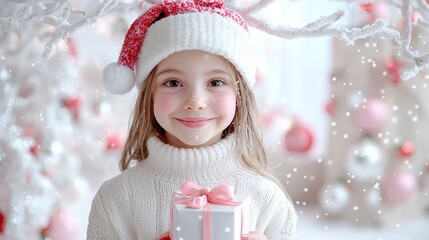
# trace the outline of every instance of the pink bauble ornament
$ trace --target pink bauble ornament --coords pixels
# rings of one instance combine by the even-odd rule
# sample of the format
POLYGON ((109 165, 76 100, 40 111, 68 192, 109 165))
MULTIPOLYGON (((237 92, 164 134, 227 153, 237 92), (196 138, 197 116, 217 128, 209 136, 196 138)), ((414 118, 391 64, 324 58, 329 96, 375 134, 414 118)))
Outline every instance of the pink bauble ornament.
POLYGON ((386 68, 387 72, 390 76, 390 80, 393 85, 397 85, 400 84, 401 80, 400 76, 401 74, 401 69, 403 64, 399 61, 398 60, 393 58, 386 63, 386 68))
POLYGON ((329 116, 333 117, 335 112, 336 104, 332 99, 331 101, 327 102, 325 106, 325 110, 329 115, 329 116))
POLYGON ((417 190, 417 182, 416 177, 409 172, 402 171, 398 172, 393 172, 386 176, 383 181, 381 185, 381 191, 383 200, 389 203, 397 205, 405 202, 411 198, 415 194, 417 190))
POLYGON ((413 156, 414 152, 414 146, 412 142, 410 141, 405 141, 400 147, 400 155, 404 158, 408 158, 412 156, 413 156))
POLYGON ((355 120, 359 128, 360 128, 364 131, 375 133, 377 133, 384 129, 388 121, 389 117, 389 112, 386 104, 383 100, 379 99, 370 99, 359 108, 356 113, 355 120))
POLYGON ((112 133, 108 135, 106 141, 106 150, 117 150, 121 148, 123 144, 123 140, 122 136, 118 133, 112 133))
POLYGON ((76 97, 67 98, 62 101, 63 104, 70 112, 72 114, 73 120, 77 121, 79 119, 79 115, 80 111, 81 101, 80 96, 74 96, 76 97))
POLYGON ((286 133, 284 140, 285 147, 287 151, 291 152, 300 153, 304 153, 308 152, 311 148, 313 144, 313 133, 310 128, 303 124, 298 122, 286 133))
POLYGON ((77 239, 78 227, 77 220, 72 212, 64 209, 54 211, 51 217, 50 224, 46 228, 42 230, 42 234, 46 237, 48 237, 53 240, 73 240, 77 239))

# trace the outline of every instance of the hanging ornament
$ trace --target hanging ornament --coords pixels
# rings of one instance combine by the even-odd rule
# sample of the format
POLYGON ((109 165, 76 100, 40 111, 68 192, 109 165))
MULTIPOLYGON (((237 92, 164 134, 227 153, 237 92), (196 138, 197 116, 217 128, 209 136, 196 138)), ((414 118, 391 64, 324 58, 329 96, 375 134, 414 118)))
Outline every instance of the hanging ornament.
POLYGON ((106 141, 106 150, 118 150, 122 148, 123 143, 123 139, 121 135, 122 134, 116 133, 111 133, 107 136, 106 141))
POLYGON ((30 138, 34 140, 34 143, 30 146, 29 150, 32 155, 37 156, 38 154, 39 148, 40 150, 40 145, 35 138, 35 136, 34 132, 30 129, 25 129, 23 132, 23 136, 30 138))
POLYGON ((330 115, 328 116, 332 117, 334 116, 336 104, 335 103, 333 100, 330 101, 325 104, 325 111, 330 115))
POLYGON ((390 82, 394 85, 398 85, 401 81, 401 76, 400 78, 401 72, 402 63, 396 59, 390 59, 386 64, 386 68, 387 72, 391 77, 390 82))
POLYGON ((62 100, 64 106, 71 112, 73 119, 73 120, 77 121, 79 118, 80 106, 81 104, 79 95, 74 97, 68 98, 62 100))
POLYGON ((360 128, 364 131, 373 133, 377 133, 384 129, 389 119, 389 112, 386 104, 383 100, 379 99, 371 99, 364 103, 358 108, 356 113, 355 120, 359 128, 360 128))
POLYGON ((360 142, 351 146, 348 151, 346 158, 346 168, 357 180, 361 180, 366 181, 375 178, 383 173, 384 166, 383 155, 381 148, 375 141, 370 138, 365 138, 360 142))
POLYGON ((48 237, 53 240, 73 240, 77 239, 78 227, 77 222, 78 222, 76 218, 72 212, 64 209, 59 209, 54 211, 51 217, 49 225, 40 231, 44 237, 48 237))
POLYGON ((411 22, 414 26, 415 25, 418 23, 419 19, 421 19, 421 15, 420 13, 416 11, 412 11, 411 18, 411 22))
POLYGON ((370 22, 374 22, 376 20, 380 18, 388 19, 389 17, 389 10, 387 6, 383 3, 377 2, 373 2, 375 3, 359 3, 358 5, 362 10, 362 11, 368 15, 369 19, 370 22))
POLYGON ((414 152, 414 146, 412 142, 410 141, 406 141, 402 143, 399 150, 401 157, 405 158, 409 158, 413 156, 414 152))
POLYGON ((327 213, 334 214, 338 213, 342 211, 346 208, 349 203, 350 196, 349 189, 341 182, 339 181, 332 184, 325 184, 321 189, 319 193, 319 204, 327 213))
POLYGON ((374 188, 372 188, 366 192, 366 197, 365 199, 366 205, 372 208, 374 208, 380 205, 381 199, 381 195, 379 190, 374 188))
POLYGON ((288 130, 284 138, 284 142, 286 150, 290 152, 299 153, 304 153, 308 152, 311 148, 313 144, 313 135, 314 135, 310 128, 301 122, 300 121, 296 121, 292 128, 288 130))
POLYGON ((404 203, 410 199, 416 193, 417 189, 417 180, 415 176, 409 172, 403 171, 393 172, 386 176, 383 180, 381 187, 382 199, 391 204, 398 205, 404 203))
POLYGON ((5 225, 6 219, 4 214, 2 214, 4 213, 0 211, 0 235, 2 235, 5 231, 5 225))
POLYGON ((351 92, 347 95, 346 103, 348 108, 354 109, 361 105, 364 100, 364 97, 361 91, 360 90, 356 90, 351 92))
POLYGON ((78 58, 77 57, 77 53, 76 40, 75 42, 74 38, 70 37, 66 39, 67 47, 67 51, 70 56, 74 59, 78 58))

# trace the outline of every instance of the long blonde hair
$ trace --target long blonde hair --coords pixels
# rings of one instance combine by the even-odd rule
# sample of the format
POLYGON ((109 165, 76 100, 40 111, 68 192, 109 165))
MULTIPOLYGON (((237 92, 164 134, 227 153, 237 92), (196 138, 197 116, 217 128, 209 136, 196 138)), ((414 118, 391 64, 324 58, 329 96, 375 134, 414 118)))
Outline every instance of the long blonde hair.
MULTIPOLYGON (((253 93, 240 74, 231 63, 228 62, 233 76, 236 80, 237 104, 234 120, 223 132, 223 138, 232 133, 236 134, 236 145, 235 150, 241 165, 246 169, 259 174, 271 180, 281 186, 280 182, 269 172, 268 167, 267 156, 264 147, 261 121, 257 111, 257 105, 253 93)), ((152 94, 154 86, 154 78, 156 67, 155 67, 141 85, 131 120, 129 132, 120 161, 120 169, 123 171, 128 168, 133 160, 142 161, 148 156, 148 152, 147 143, 149 138, 155 134, 162 136, 165 131, 157 122, 154 115, 152 94)))

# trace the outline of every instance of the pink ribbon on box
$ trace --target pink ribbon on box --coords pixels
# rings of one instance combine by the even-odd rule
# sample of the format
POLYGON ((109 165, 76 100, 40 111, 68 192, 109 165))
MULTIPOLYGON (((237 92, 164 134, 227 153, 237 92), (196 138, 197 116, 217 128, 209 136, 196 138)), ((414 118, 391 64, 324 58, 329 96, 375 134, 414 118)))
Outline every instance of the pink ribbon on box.
MULTIPOLYGON (((212 189, 199 187, 196 183, 191 180, 188 180, 180 186, 180 192, 176 193, 178 194, 184 197, 184 198, 173 201, 173 204, 186 204, 190 208, 203 208, 203 226, 202 230, 203 236, 203 240, 212 240, 212 218, 210 206, 206 203, 211 203, 223 205, 236 206, 240 205, 242 203, 231 201, 234 199, 233 186, 225 184, 220 185, 212 189)), ((172 220, 170 219, 171 223, 170 224, 172 227, 172 220)), ((170 234, 173 234, 173 231, 170 231, 170 234)), ((172 212, 171 214, 170 214, 172 219, 172 212)))

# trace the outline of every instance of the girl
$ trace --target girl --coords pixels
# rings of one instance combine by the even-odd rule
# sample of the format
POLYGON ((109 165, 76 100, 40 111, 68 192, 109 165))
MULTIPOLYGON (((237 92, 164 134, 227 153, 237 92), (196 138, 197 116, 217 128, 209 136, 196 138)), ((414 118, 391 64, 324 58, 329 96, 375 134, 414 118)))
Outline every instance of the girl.
POLYGON ((124 41, 118 62, 108 65, 103 72, 103 83, 110 92, 123 95, 135 85, 139 91, 128 136, 120 162, 121 174, 103 184, 93 200, 86 239, 158 239, 162 236, 168 236, 169 222, 169 203, 172 195, 188 178, 205 187, 213 187, 223 184, 233 185, 236 194, 250 196, 251 202, 249 221, 252 232, 248 239, 295 239, 297 230, 297 214, 278 181, 267 171, 267 162, 254 97, 250 89, 255 79, 255 53, 247 26, 241 16, 225 7, 221 0, 188 0, 170 1, 157 4, 137 19, 130 28, 124 41))

